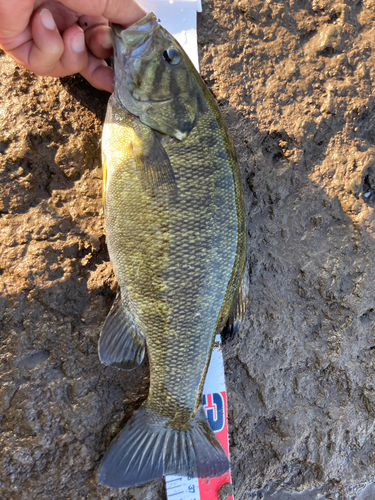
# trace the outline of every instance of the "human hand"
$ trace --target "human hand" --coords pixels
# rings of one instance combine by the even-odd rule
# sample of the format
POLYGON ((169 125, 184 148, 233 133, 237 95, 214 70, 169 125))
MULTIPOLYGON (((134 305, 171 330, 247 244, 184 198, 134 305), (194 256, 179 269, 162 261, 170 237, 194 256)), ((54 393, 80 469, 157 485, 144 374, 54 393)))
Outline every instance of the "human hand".
POLYGON ((141 19, 146 13, 134 0, 0 0, 0 47, 22 65, 38 75, 59 77, 79 73, 96 88, 114 92, 113 71, 104 60, 112 55, 112 40, 108 23, 111 21, 126 27, 141 19))

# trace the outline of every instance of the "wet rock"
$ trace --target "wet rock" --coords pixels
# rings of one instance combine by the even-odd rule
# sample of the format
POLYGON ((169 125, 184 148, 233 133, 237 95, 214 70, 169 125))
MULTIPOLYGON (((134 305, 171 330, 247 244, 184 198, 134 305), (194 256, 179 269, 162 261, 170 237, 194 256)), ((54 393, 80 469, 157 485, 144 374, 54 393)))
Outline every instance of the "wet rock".
MULTIPOLYGON (((375 233, 374 36, 375 5, 373 1, 336 2, 328 0, 242 1, 206 0, 199 18, 199 37, 202 74, 220 104, 235 141, 245 188, 251 275, 251 301, 245 323, 236 338, 227 338, 224 348, 229 400, 229 418, 234 495, 237 500, 303 498, 350 500, 371 496, 375 459, 374 426, 375 404, 375 284, 374 267, 375 233)), ((0 147, 0 436, 1 452, 0 497, 6 500, 63 499, 165 499, 163 481, 127 490, 113 490, 97 484, 97 467, 110 442, 147 394, 147 365, 128 373, 100 365, 97 354, 97 341, 101 327, 115 295, 116 286, 106 247, 101 202, 100 134, 107 98, 77 77, 59 80, 34 77, 2 54, 0 61, 1 80, 0 147)))

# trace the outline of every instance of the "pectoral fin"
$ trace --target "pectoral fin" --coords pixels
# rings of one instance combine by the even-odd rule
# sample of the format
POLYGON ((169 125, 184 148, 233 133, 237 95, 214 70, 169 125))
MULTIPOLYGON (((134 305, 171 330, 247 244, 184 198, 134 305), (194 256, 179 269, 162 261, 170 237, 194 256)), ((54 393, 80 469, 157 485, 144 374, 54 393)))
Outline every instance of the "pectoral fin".
POLYGON ((150 129, 137 131, 141 140, 132 145, 133 152, 140 175, 143 188, 149 195, 165 203, 175 203, 178 199, 178 189, 173 169, 167 154, 155 133, 150 129))
POLYGON ((141 363, 144 357, 145 351, 145 341, 143 337, 139 332, 129 312, 125 307, 121 297, 121 292, 119 292, 107 317, 104 324, 99 341, 99 357, 102 363, 124 369, 129 370, 133 369, 141 363))
POLYGON ((249 301, 249 272, 248 265, 246 265, 243 278, 241 284, 238 289, 233 299, 232 305, 229 313, 227 322, 222 332, 222 336, 230 336, 237 333, 242 323, 245 313, 247 305, 249 301))

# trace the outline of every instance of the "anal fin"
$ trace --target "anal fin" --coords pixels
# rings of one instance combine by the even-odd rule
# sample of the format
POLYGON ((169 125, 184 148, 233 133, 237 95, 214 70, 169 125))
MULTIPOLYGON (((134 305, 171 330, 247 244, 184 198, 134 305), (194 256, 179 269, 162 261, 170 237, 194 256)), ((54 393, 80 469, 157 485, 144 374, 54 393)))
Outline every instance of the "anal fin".
POLYGON ((99 341, 99 357, 102 363, 127 370, 133 369, 141 363, 144 357, 145 351, 145 341, 143 336, 141 335, 130 314, 126 308, 121 297, 121 292, 119 291, 103 326, 99 341))

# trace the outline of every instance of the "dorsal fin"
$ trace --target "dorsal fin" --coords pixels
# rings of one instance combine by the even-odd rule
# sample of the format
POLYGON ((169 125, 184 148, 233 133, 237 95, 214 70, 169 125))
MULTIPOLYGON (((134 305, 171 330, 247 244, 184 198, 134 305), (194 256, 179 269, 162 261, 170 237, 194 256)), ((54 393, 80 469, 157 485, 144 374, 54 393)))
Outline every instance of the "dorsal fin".
POLYGON ((246 310, 247 305, 249 301, 249 269, 246 263, 243 279, 237 291, 234 296, 231 308, 228 317, 227 322, 223 329, 222 333, 223 337, 231 336, 237 333, 242 323, 246 310))

